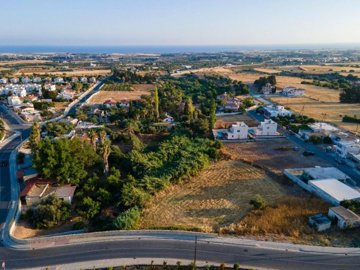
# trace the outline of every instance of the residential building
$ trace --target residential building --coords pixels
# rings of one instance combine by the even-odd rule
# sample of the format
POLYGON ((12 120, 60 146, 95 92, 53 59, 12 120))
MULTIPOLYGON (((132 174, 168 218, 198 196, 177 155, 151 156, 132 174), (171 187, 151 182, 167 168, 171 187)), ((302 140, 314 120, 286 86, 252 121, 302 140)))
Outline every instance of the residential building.
POLYGON ((264 107, 264 116, 269 118, 281 116, 284 117, 288 116, 292 116, 294 114, 289 110, 285 109, 284 106, 278 106, 280 105, 272 106, 271 105, 269 106, 264 107))
POLYGON ((1 78, 0 80, 0 84, 5 84, 9 81, 5 78, 1 78))
POLYGON ((80 80, 81 83, 88 83, 88 81, 87 77, 81 77, 80 80))
POLYGON ((247 139, 248 137, 248 126, 243 122, 237 122, 237 123, 232 125, 230 129, 224 134, 226 139, 231 140, 247 139))
POLYGON ((77 77, 72 77, 71 82, 73 83, 77 83, 79 81, 77 77))
POLYGON ((270 119, 265 119, 264 121, 260 123, 260 125, 256 128, 255 129, 255 135, 258 136, 274 136, 278 135, 277 130, 277 123, 270 119))
POLYGON ((242 104, 242 103, 239 99, 235 98, 230 98, 226 100, 226 103, 223 109, 226 111, 238 111, 240 107, 242 104))
POLYGON ((27 84, 31 82, 31 79, 28 77, 23 77, 22 76, 21 81, 23 84, 27 84))
POLYGON ((173 123, 174 122, 174 118, 170 115, 166 113, 165 115, 165 119, 164 117, 163 122, 168 123, 173 123))
POLYGON ((45 84, 44 87, 45 90, 50 91, 55 91, 56 89, 56 85, 52 84, 45 84))
POLYGON ((329 136, 332 137, 334 133, 335 134, 340 131, 339 129, 327 123, 321 122, 317 122, 312 124, 307 125, 307 128, 303 128, 299 130, 298 134, 304 139, 307 140, 312 136, 316 136, 325 137, 329 136))
POLYGON ((260 91, 262 94, 267 95, 272 94, 275 89, 276 92, 276 88, 269 83, 265 83, 267 84, 263 86, 260 91))
POLYGON ((64 83, 64 79, 61 77, 57 77, 55 78, 54 78, 53 82, 56 83, 64 83))
POLYGON ((360 192, 343 183, 336 179, 321 179, 317 180, 312 180, 308 182, 309 185, 312 190, 312 192, 333 205, 340 205, 341 201, 349 200, 360 199, 360 192))
POLYGON ((338 169, 334 167, 323 167, 317 166, 317 167, 301 169, 303 170, 302 178, 308 180, 328 179, 331 178, 336 179, 340 181, 345 182, 350 179, 350 177, 338 169))
POLYGON ((19 83, 19 79, 17 78, 11 78, 10 81, 10 83, 14 84, 19 83))
POLYGON ((61 93, 58 94, 56 98, 59 99, 70 100, 74 99, 75 93, 73 90, 68 89, 64 89, 61 93))
POLYGON ((313 227, 319 232, 324 231, 330 228, 331 226, 331 221, 329 218, 322 214, 316 214, 318 215, 310 216, 309 219, 309 225, 313 227))
POLYGON ((293 87, 289 86, 291 87, 287 87, 283 88, 281 94, 288 97, 299 97, 304 95, 305 91, 304 89, 293 87))
POLYGON ((340 229, 353 228, 360 227, 360 217, 350 210, 345 208, 342 206, 336 206, 338 207, 333 207, 329 209, 328 214, 328 216, 334 219, 335 219, 337 225, 340 229))
POLYGON ((360 140, 358 139, 353 140, 349 139, 350 140, 341 140, 337 141, 337 140, 334 141, 336 148, 336 153, 342 158, 346 158, 350 156, 351 155, 356 155, 360 154, 360 140))
POLYGON ((9 106, 13 106, 22 104, 22 102, 18 96, 14 95, 10 96, 7 99, 9 106))
POLYGON ((95 77, 91 77, 90 79, 89 77, 89 83, 96 83, 97 79, 95 77))
POLYGON ((33 82, 36 83, 41 83, 42 81, 43 80, 39 77, 35 77, 34 79, 33 77, 33 82))
POLYGON ((37 179, 32 179, 34 180, 30 180, 20 194, 20 198, 22 205, 31 206, 36 204, 49 197, 50 196, 54 196, 65 201, 66 202, 71 204, 73 199, 76 188, 77 187, 69 185, 57 186, 50 181, 41 180, 37 179))

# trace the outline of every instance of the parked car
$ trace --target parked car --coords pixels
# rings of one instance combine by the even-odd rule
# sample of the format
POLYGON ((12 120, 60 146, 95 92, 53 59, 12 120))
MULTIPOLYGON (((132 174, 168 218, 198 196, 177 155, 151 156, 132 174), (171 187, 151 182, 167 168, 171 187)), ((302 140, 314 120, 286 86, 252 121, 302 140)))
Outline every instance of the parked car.
POLYGON ((304 151, 303 154, 305 156, 313 156, 316 154, 314 152, 310 151, 304 151))

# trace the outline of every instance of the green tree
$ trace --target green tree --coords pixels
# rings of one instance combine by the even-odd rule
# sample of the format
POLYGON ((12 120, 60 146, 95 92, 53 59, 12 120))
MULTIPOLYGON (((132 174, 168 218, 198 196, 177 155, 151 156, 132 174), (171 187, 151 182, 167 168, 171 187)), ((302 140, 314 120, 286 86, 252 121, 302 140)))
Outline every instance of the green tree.
POLYGON ((155 87, 153 95, 154 95, 154 100, 155 112, 155 116, 156 120, 158 120, 160 116, 159 107, 159 96, 158 89, 159 88, 155 87))
POLYGON ((96 216, 99 213, 101 204, 97 201, 95 201, 90 197, 88 196, 81 199, 77 208, 77 212, 80 216, 86 220, 90 220, 96 216))
POLYGON ((210 131, 214 128, 216 120, 216 103, 215 99, 212 99, 210 106, 209 124, 210 131))
POLYGON ((195 108, 192 102, 192 99, 190 98, 188 98, 185 103, 184 110, 184 114, 186 117, 186 119, 190 121, 193 120, 194 116, 195 108))
POLYGON ((35 122, 32 126, 31 131, 29 138, 29 141, 30 147, 33 153, 35 151, 41 139, 40 127, 39 123, 35 122))
POLYGON ((113 222, 113 226, 115 229, 122 230, 129 230, 136 229, 140 220, 140 213, 139 209, 135 207, 127 210, 119 215, 113 222))
POLYGON ((254 199, 250 200, 250 204, 256 209, 264 209, 266 206, 266 201, 262 196, 258 194, 259 195, 256 195, 254 199))

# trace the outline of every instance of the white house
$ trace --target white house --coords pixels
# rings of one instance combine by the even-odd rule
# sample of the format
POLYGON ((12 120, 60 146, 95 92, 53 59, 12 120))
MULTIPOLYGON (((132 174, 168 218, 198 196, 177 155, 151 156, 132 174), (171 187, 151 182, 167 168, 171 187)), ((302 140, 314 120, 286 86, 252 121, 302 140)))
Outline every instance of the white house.
POLYGON ((71 100, 74 98, 74 91, 65 89, 66 90, 64 90, 60 93, 58 94, 56 98, 58 99, 71 100))
POLYGON ((237 122, 237 123, 232 125, 230 129, 225 133, 226 139, 230 140, 247 139, 248 137, 248 126, 243 122, 237 122))
POLYGON ((28 77, 22 77, 21 80, 22 83, 27 84, 31 82, 31 79, 28 77))
POLYGON ((45 90, 50 91, 55 91, 56 89, 56 85, 52 84, 45 84, 44 87, 45 90))
POLYGON ((333 207, 329 209, 328 214, 329 217, 333 218, 336 222, 337 226, 341 229, 352 228, 360 227, 360 217, 350 210, 345 208, 342 206, 336 206, 338 207, 333 207))
POLYGON ((77 83, 79 81, 77 77, 72 77, 71 82, 73 83, 77 83))
POLYGON ((90 79, 89 77, 89 82, 92 83, 96 83, 96 78, 95 77, 91 77, 90 79))
POLYGON ((5 78, 1 78, 0 81, 1 84, 5 84, 9 81, 5 78))
POLYGON ((55 77, 53 81, 55 82, 53 83, 64 83, 64 79, 61 77, 57 77, 56 78, 55 77))
POLYGON ((288 116, 292 116, 293 114, 292 112, 284 108, 284 106, 270 106, 272 105, 264 107, 264 113, 265 117, 269 117, 268 118, 281 116, 283 117, 288 116))
POLYGON ((296 97, 303 96, 305 92, 305 90, 300 88, 290 87, 285 87, 284 89, 283 87, 281 94, 288 97, 296 97))
POLYGON ((265 85, 261 88, 261 93, 265 95, 268 95, 273 93, 273 89, 276 88, 269 83, 265 83, 267 84, 265 85))
POLYGON ((10 96, 9 96, 7 100, 9 105, 12 106, 14 106, 22 104, 22 102, 18 96, 14 95, 10 96))
POLYGON ((17 78, 11 78, 10 80, 10 84, 11 83, 15 84, 19 82, 19 79, 17 78))
POLYGON ((255 129, 255 135, 258 136, 275 136, 278 134, 277 131, 277 123, 273 121, 270 119, 265 119, 264 121, 260 123, 260 125, 256 128, 255 129))
POLYGON ((350 155, 356 155, 360 154, 360 140, 358 139, 354 139, 356 140, 343 140, 335 141, 336 151, 337 154, 342 158, 346 158, 350 155))
POLYGON ((35 77, 34 79, 33 77, 33 82, 36 83, 41 83, 42 81, 43 80, 39 77, 35 77))
POLYGON ((80 80, 81 83, 88 83, 88 81, 87 77, 81 77, 80 80))

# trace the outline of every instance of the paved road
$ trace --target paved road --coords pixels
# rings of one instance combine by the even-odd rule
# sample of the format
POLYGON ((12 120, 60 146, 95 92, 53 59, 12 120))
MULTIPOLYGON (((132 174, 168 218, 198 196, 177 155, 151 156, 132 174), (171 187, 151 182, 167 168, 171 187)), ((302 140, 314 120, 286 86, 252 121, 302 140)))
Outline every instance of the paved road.
MULTIPOLYGON (((194 241, 171 240, 169 239, 157 240, 135 239, 102 243, 91 243, 75 246, 56 247, 39 250, 22 251, 0 248, 0 258, 6 258, 8 269, 17 269, 35 267, 44 267, 79 262, 104 259, 121 258, 170 258, 191 260, 194 255, 194 241)), ((360 269, 360 255, 336 255, 316 254, 296 252, 287 252, 240 245, 227 245, 216 243, 208 243, 206 241, 198 241, 197 255, 197 259, 203 261, 208 261, 212 263, 227 263, 231 264, 236 263, 257 267, 265 267, 275 269, 293 269, 291 270, 315 269, 319 270, 346 269, 353 270, 360 269)))

